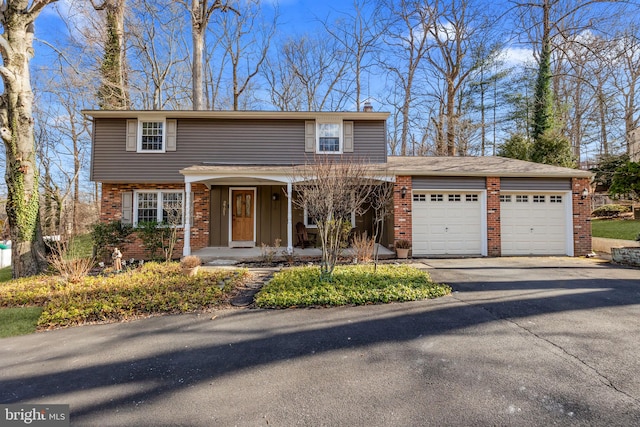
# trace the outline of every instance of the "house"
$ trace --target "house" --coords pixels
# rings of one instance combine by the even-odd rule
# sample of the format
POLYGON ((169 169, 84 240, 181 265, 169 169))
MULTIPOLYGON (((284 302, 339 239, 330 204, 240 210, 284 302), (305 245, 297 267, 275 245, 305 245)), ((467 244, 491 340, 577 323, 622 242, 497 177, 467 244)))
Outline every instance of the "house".
MULTIPOLYGON (((102 183, 101 220, 117 219, 134 225, 141 221, 166 221, 168 205, 179 211, 180 235, 178 246, 184 255, 208 246, 251 247, 281 239, 283 246, 292 247, 295 243, 295 225, 299 222, 314 227, 303 211, 295 208, 287 196, 292 190, 295 167, 325 156, 338 156, 343 161, 364 161, 377 171, 378 179, 394 182, 394 214, 388 225, 384 244, 389 245, 400 239, 411 240, 414 256, 474 255, 478 256, 535 255, 585 255, 591 251, 589 172, 496 157, 393 157, 386 154, 386 112, 153 111, 96 111, 83 111, 93 119, 91 180, 102 183)), ((354 227, 361 231, 371 229, 371 215, 351 219, 354 227)), ((129 256, 142 256, 140 245, 135 243, 125 250, 129 256)))

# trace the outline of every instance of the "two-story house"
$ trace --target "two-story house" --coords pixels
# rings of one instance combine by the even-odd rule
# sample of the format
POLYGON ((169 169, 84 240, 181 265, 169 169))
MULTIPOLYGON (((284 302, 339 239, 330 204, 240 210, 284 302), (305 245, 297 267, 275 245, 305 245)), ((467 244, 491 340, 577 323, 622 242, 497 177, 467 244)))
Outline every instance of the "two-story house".
MULTIPOLYGON (((591 173, 497 157, 395 157, 387 155, 386 124, 388 113, 374 112, 164 111, 98 111, 83 112, 93 119, 91 179, 102 184, 101 220, 119 219, 126 223, 167 220, 169 207, 178 213, 180 228, 179 250, 184 254, 208 246, 249 247, 281 240, 284 246, 291 247, 295 244, 295 226, 299 221, 313 228, 305 212, 295 209, 289 197, 295 177, 293 168, 326 156, 340 156, 341 161, 366 162, 383 173, 378 178, 394 182, 394 213, 383 243, 390 246, 398 239, 410 239, 414 256, 460 255, 479 256, 523 255, 583 255, 591 251, 589 182, 591 173)), ((371 215, 351 219, 360 232, 372 228, 371 215)), ((134 244, 126 250, 132 256, 142 256, 141 248, 134 244)))

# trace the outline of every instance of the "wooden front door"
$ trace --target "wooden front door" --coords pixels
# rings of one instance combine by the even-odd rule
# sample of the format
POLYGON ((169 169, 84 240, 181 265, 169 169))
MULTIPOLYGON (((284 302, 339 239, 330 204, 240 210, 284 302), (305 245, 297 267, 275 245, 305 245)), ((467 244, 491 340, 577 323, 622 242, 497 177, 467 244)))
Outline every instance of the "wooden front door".
POLYGON ((231 200, 232 222, 232 241, 254 242, 254 217, 255 191, 252 189, 242 189, 240 190, 232 190, 231 200))

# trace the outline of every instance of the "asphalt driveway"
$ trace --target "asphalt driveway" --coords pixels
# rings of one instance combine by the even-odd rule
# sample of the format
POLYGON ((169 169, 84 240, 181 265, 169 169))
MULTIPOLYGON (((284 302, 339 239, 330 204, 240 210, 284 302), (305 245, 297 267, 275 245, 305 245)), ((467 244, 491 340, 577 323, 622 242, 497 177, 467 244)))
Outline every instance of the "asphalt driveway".
POLYGON ((122 324, 86 326, 0 340, 0 403, 28 402, 70 404, 72 425, 131 426, 188 425, 201 426, 226 425, 361 425, 640 425, 640 271, 581 259, 557 258, 504 258, 496 259, 424 260, 418 265, 429 269, 434 279, 452 284, 455 294, 437 300, 375 306, 273 311, 240 309, 197 315, 164 316, 122 324))

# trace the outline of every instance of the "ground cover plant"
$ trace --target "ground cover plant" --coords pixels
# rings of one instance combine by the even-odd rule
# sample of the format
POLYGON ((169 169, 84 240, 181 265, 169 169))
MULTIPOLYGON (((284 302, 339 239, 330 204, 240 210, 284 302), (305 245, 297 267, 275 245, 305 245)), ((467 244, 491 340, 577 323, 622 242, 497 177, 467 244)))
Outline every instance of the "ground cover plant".
POLYGON ((3 284, 0 288, 0 307, 42 307, 42 312, 37 321, 39 329, 46 329, 76 325, 84 323, 118 321, 160 313, 181 313, 210 308, 224 303, 227 295, 248 277, 247 270, 236 270, 202 271, 194 276, 186 276, 182 274, 178 263, 146 263, 141 268, 110 276, 89 276, 76 283, 65 282, 58 276, 40 276, 15 280, 3 284))
POLYGON ((594 219, 591 221, 592 227, 592 233, 593 237, 609 238, 627 240, 636 240, 636 239, 640 233, 640 220, 598 220, 594 219))
POLYGON ((278 272, 261 290, 256 296, 256 305, 263 308, 277 308, 323 306, 354 305, 420 300, 428 298, 434 298, 449 294, 452 290, 448 285, 433 283, 426 272, 407 265, 378 265, 377 270, 371 265, 352 265, 348 266, 337 266, 331 280, 323 279, 319 267, 297 267, 278 272))

